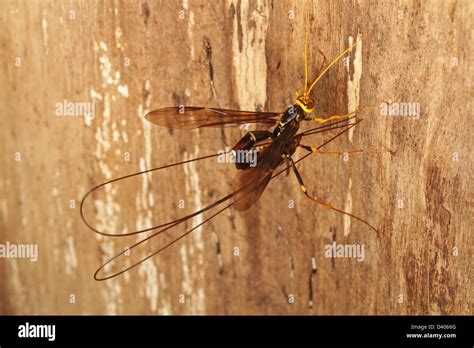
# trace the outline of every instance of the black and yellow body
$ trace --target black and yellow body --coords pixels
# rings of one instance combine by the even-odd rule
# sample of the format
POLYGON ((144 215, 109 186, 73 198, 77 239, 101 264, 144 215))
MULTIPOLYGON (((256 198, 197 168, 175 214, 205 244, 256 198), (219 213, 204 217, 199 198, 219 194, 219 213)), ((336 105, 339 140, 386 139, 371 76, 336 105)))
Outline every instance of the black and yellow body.
MULTIPOLYGON (((289 107, 282 116, 280 120, 272 131, 268 130, 260 130, 250 131, 239 140, 232 150, 235 151, 257 151, 259 156, 262 150, 267 147, 269 141, 272 143, 276 141, 278 142, 277 146, 281 147, 281 153, 285 155, 291 155, 295 152, 297 145, 295 137, 299 129, 301 121, 305 119, 306 115, 305 111, 298 105, 296 104, 289 107)), ((242 170, 250 168, 250 164, 245 161, 235 163, 237 169, 242 170)), ((283 156, 275 165, 275 169, 283 161, 283 156)))

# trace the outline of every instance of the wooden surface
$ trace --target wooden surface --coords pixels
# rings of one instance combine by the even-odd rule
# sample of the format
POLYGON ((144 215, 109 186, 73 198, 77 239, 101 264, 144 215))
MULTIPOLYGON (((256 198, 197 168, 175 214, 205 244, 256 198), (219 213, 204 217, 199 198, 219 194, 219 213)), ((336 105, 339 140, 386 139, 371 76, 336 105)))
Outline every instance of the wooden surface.
MULTIPOLYGON (((191 0, 187 2, 64 1, 40 2, 3 1, 0 15, 1 95, 0 243, 38 244, 38 262, 21 259, 0 259, 0 314, 472 314, 473 197, 472 182, 472 63, 473 41, 470 23, 474 14, 472 1, 379 2, 359 1, 313 1, 311 23, 311 77, 321 62, 318 48, 331 60, 359 36, 365 37, 345 62, 339 62, 315 87, 316 114, 323 117, 360 108, 361 124, 326 148, 341 151, 362 147, 389 148, 393 153, 354 154, 349 160, 313 155, 299 167, 310 192, 369 221, 382 231, 379 239, 363 224, 312 204, 304 198, 292 173, 273 180, 257 204, 248 213, 226 212, 161 255, 125 275, 99 283, 91 277, 102 261, 138 239, 97 237, 80 221, 78 205, 83 195, 94 185, 111 178, 231 147, 245 133, 241 130, 169 131, 149 124, 142 117, 147 110, 182 104, 283 112, 304 82, 303 60, 306 1, 241 1, 211 2, 191 0), (90 122, 79 116, 56 116, 56 104, 64 102, 95 102, 95 118, 90 122), (420 103, 421 117, 380 116, 380 104, 389 101, 420 103), (325 257, 325 246, 332 243, 364 245, 365 259, 325 257), (314 258, 318 271, 311 271, 314 258)), ((177 218, 230 192, 234 166, 210 161, 133 180, 94 196, 86 210, 94 224, 112 233, 177 218)), ((311 145, 321 144, 330 135, 322 134, 305 141, 311 145)))

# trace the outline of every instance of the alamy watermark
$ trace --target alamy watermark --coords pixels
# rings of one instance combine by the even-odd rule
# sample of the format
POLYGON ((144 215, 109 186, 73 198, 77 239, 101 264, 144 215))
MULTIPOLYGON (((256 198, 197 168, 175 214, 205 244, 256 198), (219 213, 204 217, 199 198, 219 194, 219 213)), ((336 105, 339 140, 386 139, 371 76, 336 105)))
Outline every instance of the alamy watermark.
POLYGON ((419 102, 409 102, 387 101, 389 102, 384 102, 380 104, 380 116, 400 116, 411 117, 418 120, 421 115, 421 108, 419 102))
POLYGON ((0 258, 29 258, 31 262, 36 262, 38 258, 38 244, 13 244, 8 241, 4 244, 0 244, 0 258))
POLYGON ((364 244, 337 244, 335 241, 331 244, 327 244, 325 247, 325 257, 332 258, 353 258, 357 259, 357 261, 361 262, 365 260, 364 244))
POLYGON ((49 341, 55 341, 55 337, 56 327, 54 324, 45 324, 43 325, 31 324, 27 321, 24 325, 19 325, 18 330, 18 338, 45 338, 49 341))
POLYGON ((75 102, 69 101, 65 99, 61 102, 57 102, 55 105, 55 112, 56 116, 82 116, 89 119, 93 119, 95 116, 95 102, 75 102))
POLYGON ((258 153, 255 149, 247 150, 232 150, 227 147, 226 149, 218 151, 218 157, 217 159, 218 163, 230 163, 249 164, 250 167, 255 167, 257 164, 257 157, 258 153))

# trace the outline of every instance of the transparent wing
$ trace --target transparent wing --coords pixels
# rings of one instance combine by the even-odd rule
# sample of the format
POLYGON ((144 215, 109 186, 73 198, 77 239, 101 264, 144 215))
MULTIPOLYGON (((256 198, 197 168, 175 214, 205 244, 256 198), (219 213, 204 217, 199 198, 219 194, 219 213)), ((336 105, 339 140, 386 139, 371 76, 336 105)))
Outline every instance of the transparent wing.
POLYGON ((182 129, 186 130, 207 127, 218 127, 235 126, 250 123, 265 125, 269 127, 277 123, 282 113, 266 112, 255 112, 236 110, 221 109, 202 107, 183 107, 168 107, 152 111, 145 115, 146 120, 163 127, 182 129))

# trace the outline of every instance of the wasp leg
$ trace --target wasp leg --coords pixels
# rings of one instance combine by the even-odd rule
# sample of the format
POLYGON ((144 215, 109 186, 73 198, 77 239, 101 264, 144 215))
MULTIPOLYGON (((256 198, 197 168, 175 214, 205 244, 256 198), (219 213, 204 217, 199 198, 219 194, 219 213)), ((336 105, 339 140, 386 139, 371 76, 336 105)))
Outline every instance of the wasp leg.
POLYGON ((314 121, 320 123, 324 123, 330 121, 330 120, 341 119, 347 118, 352 116, 358 112, 360 110, 357 110, 350 113, 345 114, 341 115, 334 115, 324 119, 322 118, 317 118, 307 117, 303 120, 310 121, 314 121))
POLYGON ((308 151, 308 152, 315 153, 323 155, 333 155, 339 157, 350 154, 355 153, 379 152, 387 152, 391 153, 391 151, 384 149, 375 149, 371 148, 363 149, 356 149, 343 152, 333 151, 321 151, 316 147, 309 146, 301 144, 298 145, 298 146, 308 151))
POLYGON ((331 204, 320 199, 312 196, 308 193, 301 176, 291 156, 286 154, 286 156, 300 185, 301 189, 307 198, 314 203, 322 206, 328 209, 330 209, 345 215, 347 215, 363 223, 375 231, 377 237, 379 237, 379 233, 377 229, 371 225, 366 221, 352 214, 339 209, 332 206, 331 204))

